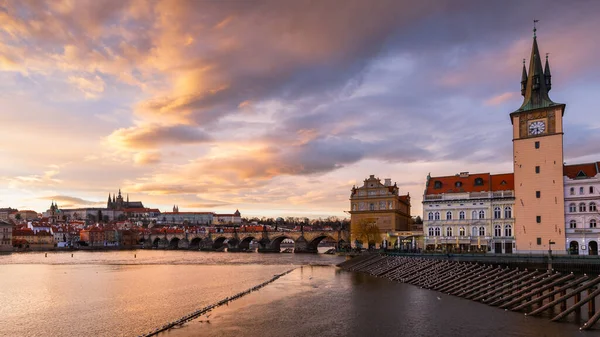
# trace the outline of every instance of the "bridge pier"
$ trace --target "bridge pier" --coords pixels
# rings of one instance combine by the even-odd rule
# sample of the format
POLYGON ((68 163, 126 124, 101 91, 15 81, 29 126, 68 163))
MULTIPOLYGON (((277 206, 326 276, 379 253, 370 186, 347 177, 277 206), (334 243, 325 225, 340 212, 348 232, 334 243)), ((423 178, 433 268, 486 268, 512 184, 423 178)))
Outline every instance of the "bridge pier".
POLYGON ((301 236, 295 241, 294 246, 294 253, 318 253, 318 251, 317 247, 313 247, 313 245, 310 245, 304 237, 305 236, 301 236))
POLYGON ((187 238, 185 239, 179 240, 177 247, 179 249, 188 249, 189 247, 189 242, 187 238))

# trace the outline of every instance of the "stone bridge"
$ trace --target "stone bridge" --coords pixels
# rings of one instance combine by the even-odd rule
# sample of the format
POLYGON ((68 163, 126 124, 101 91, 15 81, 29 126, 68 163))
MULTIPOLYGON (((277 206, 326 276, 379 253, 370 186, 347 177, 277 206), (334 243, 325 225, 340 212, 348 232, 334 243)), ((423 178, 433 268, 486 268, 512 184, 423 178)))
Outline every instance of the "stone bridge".
POLYGON ((143 238, 144 248, 175 249, 183 249, 212 251, 221 250, 225 248, 230 252, 243 251, 250 251, 250 245, 253 241, 259 244, 258 252, 281 252, 280 246, 283 240, 289 239, 294 241, 294 252, 299 253, 318 253, 317 248, 319 244, 323 239, 327 238, 335 240, 338 247, 344 247, 350 245, 350 233, 347 231, 283 231, 271 232, 267 231, 253 232, 235 231, 237 232, 205 233, 176 233, 152 234, 143 238))

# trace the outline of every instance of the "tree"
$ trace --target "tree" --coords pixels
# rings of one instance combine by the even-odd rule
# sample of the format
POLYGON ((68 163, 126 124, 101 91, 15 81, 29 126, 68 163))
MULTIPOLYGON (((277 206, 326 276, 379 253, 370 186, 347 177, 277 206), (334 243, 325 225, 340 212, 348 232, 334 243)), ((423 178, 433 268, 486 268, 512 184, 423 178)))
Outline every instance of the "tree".
POLYGON ((98 210, 97 215, 98 213, 97 217, 98 221, 102 221, 103 219, 102 211, 100 210, 98 210))
POLYGON ((366 242, 369 246, 369 248, 380 240, 380 232, 379 228, 376 223, 376 218, 364 218, 359 221, 355 226, 352 226, 351 234, 352 238, 356 240, 362 244, 362 243, 366 242))
POLYGON ((22 220, 20 219, 22 218, 20 213, 18 213, 15 215, 15 219, 18 221, 22 220))
POLYGON ((420 216, 417 216, 415 220, 415 224, 423 224, 423 222, 420 216))

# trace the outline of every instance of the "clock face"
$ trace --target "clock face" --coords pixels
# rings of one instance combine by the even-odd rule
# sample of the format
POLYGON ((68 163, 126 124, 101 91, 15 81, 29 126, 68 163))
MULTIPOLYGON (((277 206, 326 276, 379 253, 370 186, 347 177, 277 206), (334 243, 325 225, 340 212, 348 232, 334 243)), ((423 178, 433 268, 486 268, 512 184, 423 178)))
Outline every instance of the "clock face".
POLYGON ((529 125, 529 134, 534 135, 538 135, 544 133, 546 129, 546 126, 544 121, 535 121, 529 125))

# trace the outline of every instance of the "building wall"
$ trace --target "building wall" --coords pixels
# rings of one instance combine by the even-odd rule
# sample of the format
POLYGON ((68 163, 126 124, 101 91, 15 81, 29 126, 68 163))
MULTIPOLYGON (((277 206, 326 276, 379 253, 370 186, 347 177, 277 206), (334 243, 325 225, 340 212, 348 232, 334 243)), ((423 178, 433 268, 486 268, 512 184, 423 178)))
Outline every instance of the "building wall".
MULTIPOLYGON (((556 119, 555 130, 551 130, 548 122, 548 135, 522 138, 523 131, 516 127, 513 144, 515 186, 516 250, 521 253, 546 253, 549 248, 549 240, 554 242, 552 249, 559 253, 566 253, 566 240, 562 221, 565 217, 563 205, 564 205, 563 164, 562 112, 560 108, 551 110, 547 113, 554 112, 556 119), (536 198, 536 190, 541 192, 540 198, 536 198), (535 149, 535 142, 540 142, 540 147, 535 149), (535 167, 540 166, 540 172, 536 173, 535 167), (541 216, 539 224, 537 218, 541 216)), ((513 116, 513 126, 521 125, 520 120, 538 112, 534 111, 529 113, 522 113, 513 116)))
POLYGON ((7 251, 11 251, 13 250, 12 245, 12 231, 13 227, 11 224, 7 223, 0 223, 0 251, 6 252, 7 251))
POLYGON ((579 255, 596 255, 598 251, 594 252, 591 248, 600 244, 600 174, 593 177, 572 179, 566 176, 564 177, 565 195, 564 193, 565 227, 566 237, 565 244, 569 250, 573 241, 577 242, 577 251, 570 251, 579 255), (581 204, 586 208, 582 211, 581 204), (579 193, 581 188, 583 188, 583 193, 579 193), (571 188, 573 188, 573 192, 571 195, 571 188), (571 205, 575 206, 573 211, 571 205))

